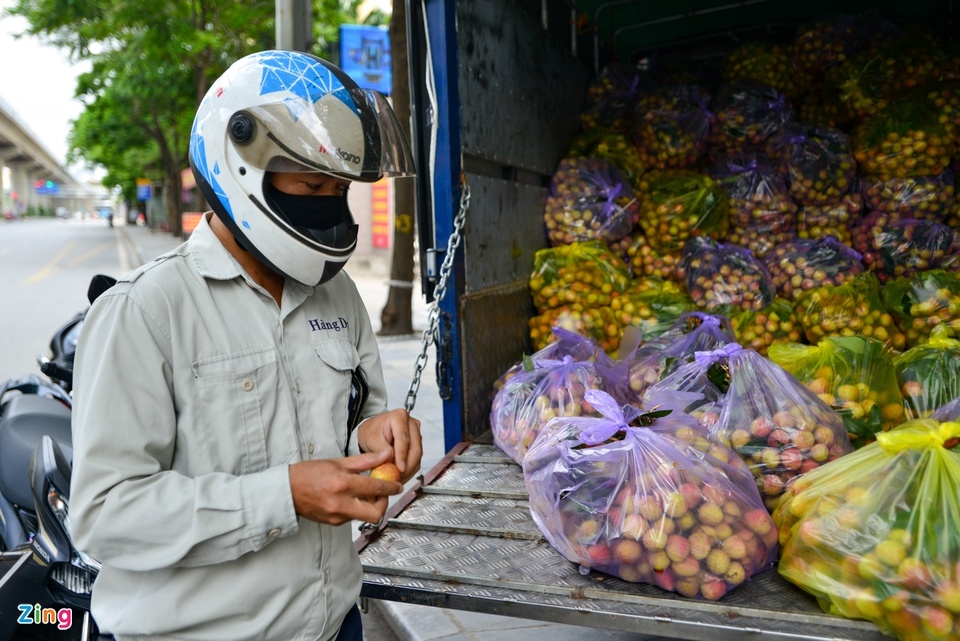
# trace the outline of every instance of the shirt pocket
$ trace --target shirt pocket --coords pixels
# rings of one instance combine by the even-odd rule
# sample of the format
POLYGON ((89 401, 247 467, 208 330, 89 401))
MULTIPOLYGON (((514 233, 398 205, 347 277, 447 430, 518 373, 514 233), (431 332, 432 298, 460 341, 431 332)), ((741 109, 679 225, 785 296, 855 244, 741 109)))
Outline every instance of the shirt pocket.
POLYGON ((339 452, 345 452, 348 439, 348 406, 350 397, 352 373, 360 365, 360 358, 357 349, 349 340, 336 338, 328 338, 313 341, 313 347, 317 355, 321 383, 332 402, 328 409, 334 430, 339 452))
POLYGON ((297 440, 289 421, 278 415, 283 406, 281 399, 280 373, 276 353, 272 347, 220 355, 196 361, 193 365, 202 419, 199 426, 199 436, 209 456, 212 470, 238 475, 257 472, 290 461, 297 449, 297 440))

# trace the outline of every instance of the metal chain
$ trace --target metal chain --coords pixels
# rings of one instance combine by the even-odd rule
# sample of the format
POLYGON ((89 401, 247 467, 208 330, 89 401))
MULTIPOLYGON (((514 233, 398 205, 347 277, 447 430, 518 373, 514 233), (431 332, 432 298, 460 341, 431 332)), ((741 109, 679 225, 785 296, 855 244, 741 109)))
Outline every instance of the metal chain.
POLYGON ((465 176, 462 172, 460 183, 461 187, 460 208, 454 220, 454 229, 448 240, 447 249, 439 271, 439 277, 434 292, 434 298, 428 310, 428 326, 422 334, 421 351, 416 361, 414 375, 406 396, 405 409, 410 413, 414 408, 423 370, 426 366, 428 359, 427 355, 430 345, 438 342, 439 307, 440 302, 446 293, 447 281, 452 271, 455 253, 461 242, 466 213, 469 207, 470 197, 470 187, 466 180, 465 176))

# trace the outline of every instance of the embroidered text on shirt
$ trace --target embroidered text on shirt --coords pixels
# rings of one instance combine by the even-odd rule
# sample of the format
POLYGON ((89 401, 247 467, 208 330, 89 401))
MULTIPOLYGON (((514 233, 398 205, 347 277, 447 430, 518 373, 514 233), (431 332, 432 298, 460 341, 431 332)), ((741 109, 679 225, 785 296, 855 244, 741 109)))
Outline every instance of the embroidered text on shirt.
POLYGON ((339 317, 337 321, 333 322, 325 321, 321 319, 311 319, 308 321, 311 327, 311 331, 323 331, 334 330, 338 332, 342 329, 348 329, 348 321, 342 317, 339 317))

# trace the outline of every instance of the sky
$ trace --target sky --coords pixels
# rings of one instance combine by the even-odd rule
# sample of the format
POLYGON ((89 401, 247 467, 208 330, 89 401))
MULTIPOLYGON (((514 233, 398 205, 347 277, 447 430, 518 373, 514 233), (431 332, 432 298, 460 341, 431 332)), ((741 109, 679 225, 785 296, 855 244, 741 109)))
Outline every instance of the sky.
MULTIPOLYGON (((67 148, 67 137, 70 130, 70 121, 77 118, 83 110, 83 104, 73 96, 79 74, 89 69, 89 63, 72 64, 65 51, 43 43, 38 38, 26 35, 18 39, 13 36, 26 30, 26 21, 20 18, 0 17, 0 60, 4 61, 0 66, 0 98, 32 135, 40 141, 55 158, 64 164, 67 148)), ((80 165, 68 167, 77 178, 86 178, 91 174, 80 165)), ((13 0, 0 0, 0 12, 4 12, 15 4, 13 0)))

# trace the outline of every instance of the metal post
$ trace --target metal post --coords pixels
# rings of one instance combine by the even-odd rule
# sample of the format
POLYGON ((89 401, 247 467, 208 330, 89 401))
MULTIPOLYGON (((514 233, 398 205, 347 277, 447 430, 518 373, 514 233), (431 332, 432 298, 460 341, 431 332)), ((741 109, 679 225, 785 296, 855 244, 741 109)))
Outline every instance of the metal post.
POLYGON ((309 51, 313 43, 312 20, 312 4, 310 0, 275 0, 276 22, 276 49, 296 51, 309 51))

